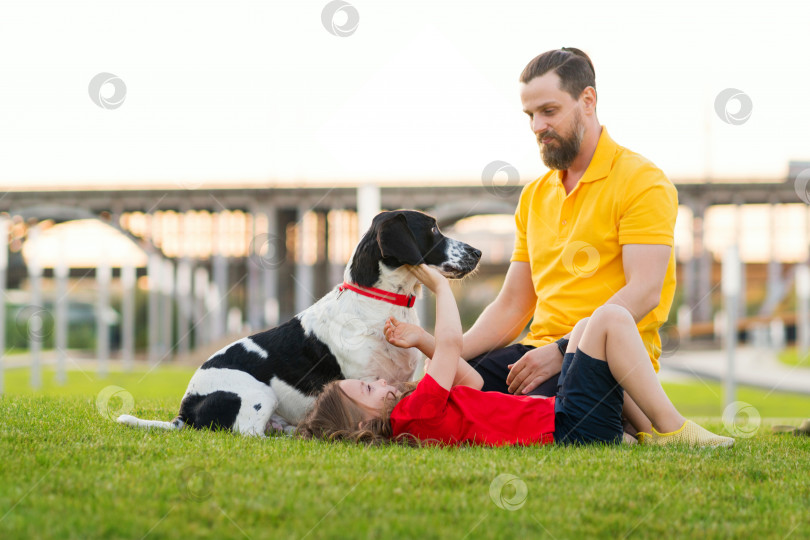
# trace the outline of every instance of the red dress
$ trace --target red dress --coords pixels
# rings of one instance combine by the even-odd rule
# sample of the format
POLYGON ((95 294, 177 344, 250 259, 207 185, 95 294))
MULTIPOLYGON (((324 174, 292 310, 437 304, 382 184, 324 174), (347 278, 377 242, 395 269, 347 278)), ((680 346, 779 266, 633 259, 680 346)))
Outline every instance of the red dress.
POLYGON ((412 393, 401 400, 394 408, 390 416, 394 437, 407 432, 426 442, 432 442, 444 445, 458 445, 464 443, 488 446, 546 444, 553 442, 555 397, 537 398, 492 392, 485 392, 464 386, 456 386, 449 391, 440 386, 431 376, 426 374, 412 393))

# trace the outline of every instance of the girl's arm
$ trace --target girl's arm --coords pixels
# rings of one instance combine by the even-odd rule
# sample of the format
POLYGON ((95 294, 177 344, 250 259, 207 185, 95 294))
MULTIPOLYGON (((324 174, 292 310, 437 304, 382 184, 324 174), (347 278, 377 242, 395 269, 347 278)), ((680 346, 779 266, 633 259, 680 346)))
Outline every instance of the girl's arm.
MULTIPOLYGON (((414 347, 427 357, 425 366, 428 370, 435 351, 433 336, 428 332, 419 326, 403 322, 391 317, 385 322, 384 334, 388 342, 398 347, 407 348, 414 347)), ((463 358, 459 358, 456 375, 453 382, 453 386, 467 386, 480 390, 483 386, 483 379, 480 374, 467 363, 463 358)))
POLYGON ((412 267, 413 274, 436 295, 435 349, 428 368, 427 372, 439 385, 448 390, 452 387, 457 374, 462 345, 462 329, 458 311, 452 291, 446 278, 436 270, 426 265, 419 265, 412 267))

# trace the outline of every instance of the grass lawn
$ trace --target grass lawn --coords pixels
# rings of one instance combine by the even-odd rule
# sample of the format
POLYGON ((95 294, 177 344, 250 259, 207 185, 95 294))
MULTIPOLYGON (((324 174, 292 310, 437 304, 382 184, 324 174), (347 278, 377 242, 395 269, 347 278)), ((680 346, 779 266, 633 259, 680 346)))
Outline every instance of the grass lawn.
MULTIPOLYGON (((180 538, 201 536, 223 538, 465 538, 698 537, 810 538, 810 438, 771 434, 769 424, 810 417, 810 397, 785 395, 741 388, 738 396, 760 414, 763 424, 729 450, 702 450, 686 448, 612 447, 560 448, 555 446, 493 449, 477 448, 445 449, 373 448, 281 438, 251 439, 224 432, 173 432, 133 430, 108 419, 131 402, 133 415, 167 420, 174 417, 191 370, 164 368, 147 375, 111 373, 106 379, 71 371, 66 387, 49 385, 54 375, 46 370, 44 390, 31 393, 26 370, 6 371, 6 395, 0 401, 0 538, 180 538), (113 384, 123 388, 106 402, 96 403, 101 390, 113 384)), ((701 419, 707 427, 725 435, 720 385, 689 385, 664 385, 676 404, 686 415, 701 419)))

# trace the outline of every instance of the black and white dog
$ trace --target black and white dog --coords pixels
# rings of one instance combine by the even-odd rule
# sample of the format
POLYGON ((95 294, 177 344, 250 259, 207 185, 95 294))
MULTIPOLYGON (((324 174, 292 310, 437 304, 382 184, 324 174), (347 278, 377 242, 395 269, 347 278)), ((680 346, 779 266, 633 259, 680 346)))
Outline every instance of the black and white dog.
POLYGON ((193 375, 181 403, 178 416, 171 422, 142 420, 129 415, 119 416, 118 422, 137 427, 179 429, 186 425, 198 428, 224 428, 248 435, 263 436, 270 425, 289 432, 306 414, 324 385, 334 379, 353 378, 372 380, 407 381, 413 377, 421 353, 413 349, 400 349, 389 344, 381 333, 389 315, 417 325, 419 320, 412 306, 420 284, 404 265, 427 264, 435 267, 449 278, 462 278, 476 268, 482 252, 466 244, 442 235, 434 218, 421 212, 401 210, 379 213, 357 246, 344 275, 345 282, 289 321, 275 328, 237 340, 211 356, 193 375))

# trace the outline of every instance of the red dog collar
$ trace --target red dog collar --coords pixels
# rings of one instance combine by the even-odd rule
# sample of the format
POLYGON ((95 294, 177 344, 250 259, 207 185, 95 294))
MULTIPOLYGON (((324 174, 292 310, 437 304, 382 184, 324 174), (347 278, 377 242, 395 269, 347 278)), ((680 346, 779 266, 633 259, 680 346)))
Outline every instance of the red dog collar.
POLYGON ((396 305, 410 308, 414 305, 415 299, 415 295, 407 295, 395 293, 371 287, 365 287, 345 282, 338 287, 341 292, 347 289, 362 295, 396 305))

